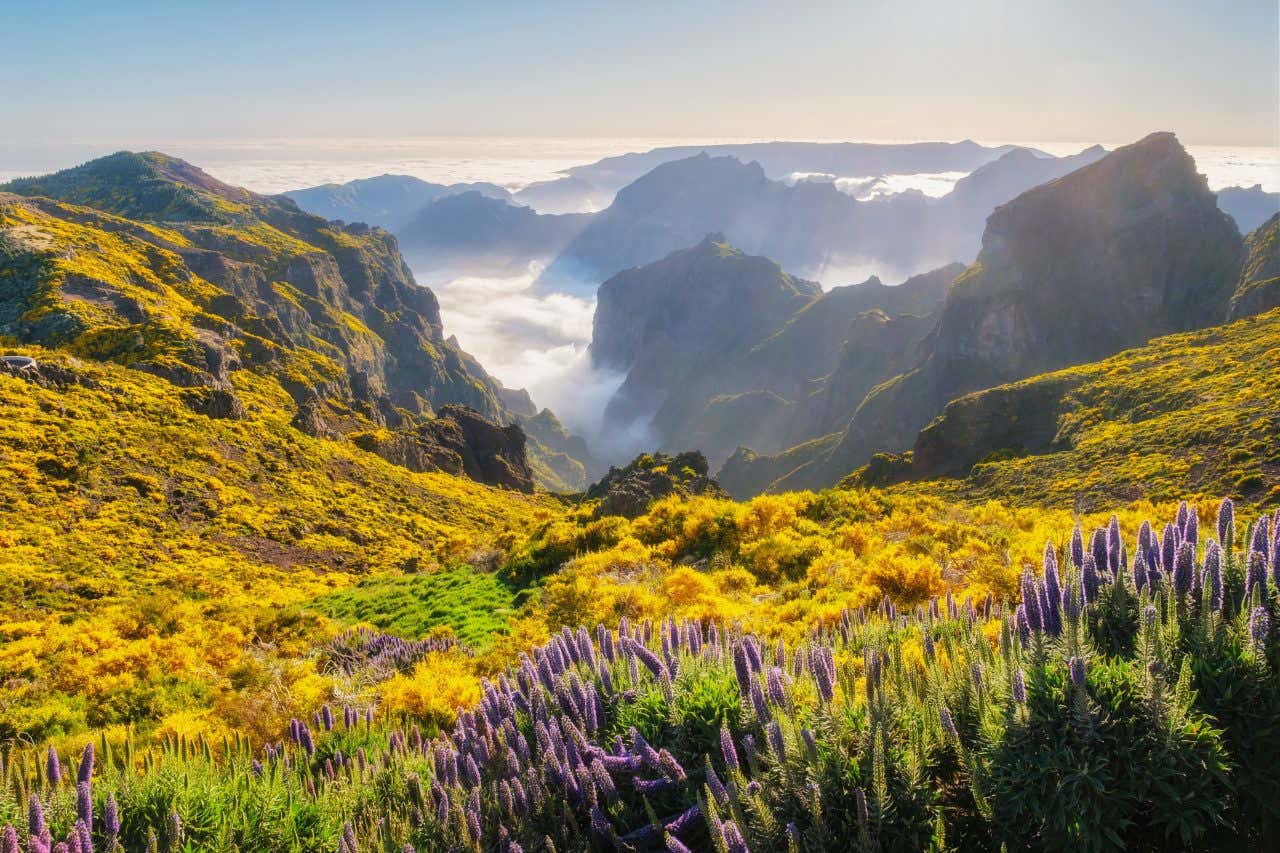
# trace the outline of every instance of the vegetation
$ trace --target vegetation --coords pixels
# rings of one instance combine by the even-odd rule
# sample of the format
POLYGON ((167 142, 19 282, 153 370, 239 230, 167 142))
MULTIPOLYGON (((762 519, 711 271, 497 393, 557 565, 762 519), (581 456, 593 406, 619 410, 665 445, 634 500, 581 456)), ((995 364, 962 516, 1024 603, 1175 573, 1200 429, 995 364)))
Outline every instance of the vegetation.
MULTIPOLYGON (((0 809, 6 848, 44 849, 65 835, 82 849, 339 849, 620 849, 714 850, 947 849, 962 839, 965 849, 1266 849, 1280 834, 1280 773, 1269 758, 1280 752, 1280 641, 1272 627, 1280 613, 1280 545, 1268 516, 1236 533, 1233 507, 1226 501, 1208 527, 1184 504, 1161 534, 1144 522, 1135 538, 1122 536, 1120 522, 1046 546, 1042 573, 1023 572, 1020 605, 945 596, 901 611, 890 601, 841 613, 793 643, 772 642, 720 622, 676 619, 562 630, 476 694, 476 707, 438 736, 352 705, 289 723, 282 738, 257 751, 245 740, 176 739, 161 749, 86 745, 73 774, 61 768, 67 753, 14 750, 7 755, 0 809)), ((432 661, 451 652, 400 646, 361 656, 373 635, 340 642, 351 672, 432 661)))

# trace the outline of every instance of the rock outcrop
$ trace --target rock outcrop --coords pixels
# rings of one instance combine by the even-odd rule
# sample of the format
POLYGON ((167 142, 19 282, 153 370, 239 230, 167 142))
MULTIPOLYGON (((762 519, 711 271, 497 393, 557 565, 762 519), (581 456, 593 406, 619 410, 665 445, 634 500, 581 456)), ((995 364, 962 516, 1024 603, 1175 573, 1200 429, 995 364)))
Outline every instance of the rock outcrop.
POLYGON ((707 460, 700 452, 692 451, 676 455, 644 454, 623 468, 611 467, 605 477, 586 492, 585 500, 599 500, 595 513, 595 517, 614 516, 634 518, 643 514, 654 501, 672 495, 690 496, 695 495, 726 496, 717 483, 709 477, 707 460))

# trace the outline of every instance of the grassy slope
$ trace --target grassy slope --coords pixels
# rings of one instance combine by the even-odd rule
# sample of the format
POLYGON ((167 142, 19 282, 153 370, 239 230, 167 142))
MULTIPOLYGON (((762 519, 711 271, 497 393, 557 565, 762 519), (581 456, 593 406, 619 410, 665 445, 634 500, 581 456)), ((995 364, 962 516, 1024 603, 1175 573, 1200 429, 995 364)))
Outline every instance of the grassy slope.
POLYGON ((1097 508, 1142 498, 1162 502, 1185 494, 1230 495, 1252 502, 1274 503, 1280 496, 1280 388, 1274 380, 1280 368, 1280 309, 1260 316, 1201 331, 1168 336, 1101 361, 1043 375, 956 401, 926 431, 955 432, 947 439, 954 445, 982 446, 987 437, 980 430, 969 433, 949 422, 965 420, 1000 395, 1012 395, 1003 405, 1016 407, 1037 397, 1041 389, 1058 384, 1069 389, 1056 402, 1056 434, 1045 452, 1026 453, 1002 444, 985 448, 989 455, 961 478, 932 478, 896 488, 974 501, 996 498, 1021 504, 1097 508))
MULTIPOLYGON (((58 730, 162 717, 178 708, 210 705, 253 642, 271 642, 270 654, 301 654, 333 629, 313 616, 292 624, 284 609, 349 584, 361 575, 423 570, 465 557, 477 548, 507 547, 535 523, 558 515, 554 501, 492 489, 448 475, 411 473, 344 443, 310 438, 290 426, 288 398, 276 382, 241 370, 232 375, 251 418, 244 421, 214 420, 192 413, 181 401, 183 390, 148 374, 100 362, 74 366, 88 384, 49 390, 16 378, 0 376, 0 545, 0 679, 12 687, 0 715, 0 730, 58 730)), ((67 357, 36 348, 10 348, 46 363, 68 363, 67 357)))

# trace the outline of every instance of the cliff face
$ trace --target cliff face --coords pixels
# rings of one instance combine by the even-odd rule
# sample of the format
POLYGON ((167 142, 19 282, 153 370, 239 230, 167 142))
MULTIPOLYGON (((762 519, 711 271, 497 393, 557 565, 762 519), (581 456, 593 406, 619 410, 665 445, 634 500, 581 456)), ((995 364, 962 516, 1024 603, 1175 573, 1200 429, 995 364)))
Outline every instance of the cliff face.
POLYGON ((690 408, 704 405, 713 375, 717 375, 822 293, 817 284, 788 276, 778 265, 765 258, 747 256, 727 244, 720 235, 711 235, 692 248, 673 253, 661 261, 618 274, 600 286, 590 354, 595 366, 627 373, 627 377, 609 405, 606 417, 617 424, 651 416, 663 434, 676 436, 690 408))
POLYGON ((23 341, 146 370, 192 390, 193 405, 212 415, 234 417, 239 412, 230 372, 243 369, 276 379, 299 407, 297 424, 336 435, 373 426, 412 429, 447 404, 464 404, 490 420, 506 417, 496 382, 442 333, 438 304, 432 292, 415 284, 391 234, 361 225, 343 226, 303 213, 290 200, 260 196, 222 184, 189 164, 157 153, 120 153, 47 177, 13 182, 0 190, 0 238, 5 250, 0 269, 0 332, 23 341))
POLYGON ((1189 155, 1171 134, 1157 133, 1059 179, 1032 190, 996 210, 989 219, 978 260, 953 284, 919 363, 873 389, 852 416, 835 449, 789 474, 785 486, 825 486, 868 461, 875 452, 907 449, 919 431, 951 400, 970 392, 1072 364, 1095 361, 1159 335, 1222 322, 1241 265, 1242 245, 1233 221, 1221 212, 1189 155))
POLYGON ((1231 300, 1230 313, 1232 319, 1263 313, 1280 305, 1280 213, 1277 213, 1245 239, 1245 245, 1247 254, 1242 273, 1231 300))

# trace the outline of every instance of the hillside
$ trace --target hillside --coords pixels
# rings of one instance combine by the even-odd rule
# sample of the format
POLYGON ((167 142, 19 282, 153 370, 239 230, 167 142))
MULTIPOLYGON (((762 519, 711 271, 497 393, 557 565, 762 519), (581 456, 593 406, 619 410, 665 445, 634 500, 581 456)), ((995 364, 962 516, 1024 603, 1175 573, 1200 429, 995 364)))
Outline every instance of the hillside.
POLYGON ((1231 298, 1230 311, 1232 318, 1240 317, 1263 312, 1280 305, 1280 213, 1276 213, 1255 231, 1247 236, 1245 243, 1246 257, 1240 279, 1231 298))
MULTIPOLYGON (((247 370, 232 371, 229 381, 245 412, 239 419, 213 418, 190 410, 185 389, 150 373, 34 347, 16 349, 38 361, 39 371, 0 372, 0 495, 0 589, 0 670, 8 696, 0 713, 0 738, 24 732, 39 736, 132 722, 146 729, 170 718, 170 726, 197 720, 236 689, 235 669, 292 657, 333 633, 333 625, 297 610, 315 597, 347 586, 361 576, 424 572, 488 549, 505 549, 536 524, 558 513, 556 503, 440 473, 414 473, 345 442, 313 437, 291 426, 293 402, 277 379, 247 370)), ((301 690, 270 718, 310 695, 301 690)))
POLYGON ((774 488, 827 485, 868 462, 874 453, 906 450, 915 435, 953 399, 973 391, 1074 364, 1095 361, 1159 335, 1223 322, 1242 262, 1243 247, 1233 221, 1221 212, 1190 157, 1171 134, 1153 134, 1065 177, 1025 193, 990 216, 978 260, 954 281, 920 364, 873 388, 856 410, 834 449, 792 471, 774 488))
POLYGON ((917 435, 912 451, 900 457, 880 457, 847 479, 847 484, 874 485, 909 481, 909 490, 970 501, 997 499, 1023 504, 1072 505, 1082 509, 1094 509, 1144 498, 1157 501, 1191 493, 1232 495, 1241 501, 1273 503, 1280 501, 1280 449, 1273 440, 1280 432, 1280 391, 1270 379, 1280 367, 1280 309, 1203 331, 1167 336, 1109 358, 964 396, 949 403, 938 417, 917 435))
MULTIPOLYGON (((415 467, 441 469, 440 454, 453 459, 474 433, 428 424, 436 409, 459 403, 500 424, 515 420, 502 401, 506 391, 444 333, 435 294, 416 284, 391 234, 361 225, 339 225, 302 212, 289 200, 256 195, 218 182, 191 165, 160 154, 119 153, 51 176, 14 182, 0 189, 0 243, 7 254, 0 275, 7 284, 0 296, 0 332, 27 343, 59 347, 82 357, 112 361, 159 375, 186 389, 191 406, 211 416, 240 417, 244 412, 230 378, 239 369, 272 376, 289 392, 301 428, 316 434, 364 436, 369 447, 415 467)), ((531 488, 525 473, 506 484, 531 488)))

